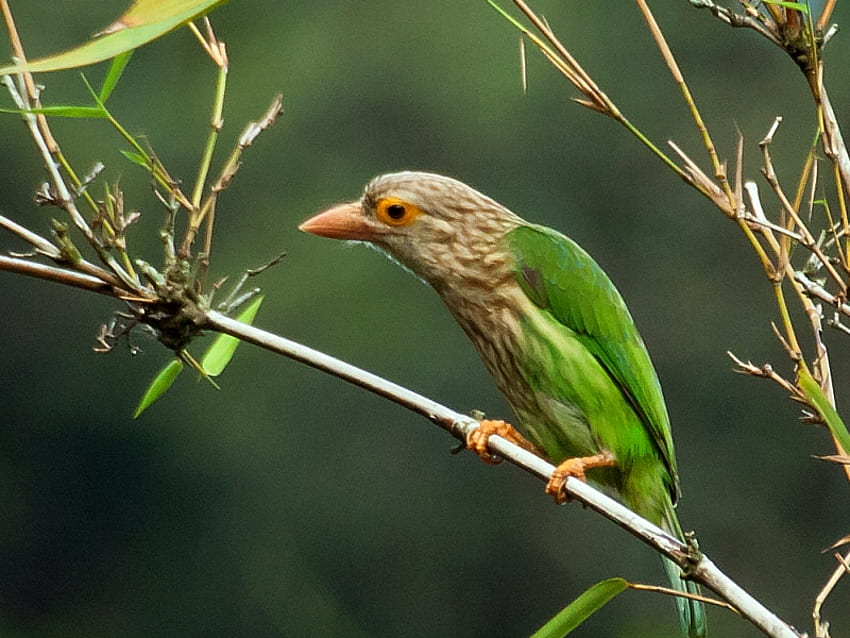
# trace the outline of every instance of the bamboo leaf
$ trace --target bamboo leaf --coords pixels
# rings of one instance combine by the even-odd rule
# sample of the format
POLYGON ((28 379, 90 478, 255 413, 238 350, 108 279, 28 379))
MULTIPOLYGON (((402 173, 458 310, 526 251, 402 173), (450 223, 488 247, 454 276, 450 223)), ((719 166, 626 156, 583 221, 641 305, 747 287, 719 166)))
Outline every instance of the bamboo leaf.
POLYGON ((94 38, 75 48, 48 57, 18 65, 0 67, 0 76, 25 72, 48 72, 91 65, 131 51, 164 35, 190 21, 201 16, 228 0, 136 0, 132 6, 117 20, 94 38))
POLYGON ((98 96, 101 103, 105 103, 115 88, 132 56, 133 51, 127 51, 113 58, 110 68, 105 77, 100 91, 98 96))
POLYGON ((803 2, 795 2, 783 0, 762 0, 767 4, 775 5, 790 9, 799 11, 804 14, 809 14, 809 9, 807 3, 803 2))
POLYGON ((621 578, 611 578, 595 584, 584 592, 537 631, 530 638, 562 638, 570 633, 597 611, 628 587, 627 581, 621 578))
MULTIPOLYGON (((224 334, 219 334, 202 357, 201 366, 208 376, 214 377, 221 374, 232 358, 240 341, 235 337, 224 334)), ((256 316, 263 301, 263 296, 258 296, 235 318, 240 322, 251 325, 256 316)))
POLYGON ((31 109, 26 111, 14 109, 0 109, 0 113, 22 114, 26 113, 41 114, 53 117, 82 118, 105 118, 106 115, 102 108, 95 106, 54 105, 31 109))
POLYGON ((143 167, 148 169, 149 164, 146 158, 142 155, 133 151, 127 150, 120 150, 119 152, 126 158, 130 161, 143 167))
POLYGON ((174 359, 165 366, 154 378, 141 399, 133 415, 134 419, 139 417, 149 406, 163 395, 171 386, 183 368, 183 363, 178 359, 174 359))
POLYGON ((804 393, 811 404, 817 411, 837 443, 842 447, 845 454, 850 453, 850 433, 839 415, 823 392, 820 386, 805 368, 801 368, 798 375, 798 383, 800 388, 804 393))

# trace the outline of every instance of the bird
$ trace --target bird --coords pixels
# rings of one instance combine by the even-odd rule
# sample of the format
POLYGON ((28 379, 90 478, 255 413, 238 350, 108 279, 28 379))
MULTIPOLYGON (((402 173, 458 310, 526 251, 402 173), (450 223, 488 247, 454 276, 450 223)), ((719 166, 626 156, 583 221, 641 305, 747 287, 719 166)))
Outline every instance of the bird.
MULTIPOLYGON (((381 175, 368 182, 360 199, 339 204, 306 220, 298 228, 319 237, 364 242, 380 250, 431 286, 474 345, 515 415, 518 429, 504 421, 485 420, 467 437, 466 446, 487 462, 498 462, 487 450, 487 439, 496 433, 536 453, 557 466, 546 489, 559 503, 567 500, 562 488, 568 476, 590 481, 614 493, 626 506, 681 540, 684 536, 674 508, 680 493, 670 422, 658 375, 621 294, 597 262, 573 240, 551 228, 527 222, 500 203, 456 179, 429 172, 404 171, 381 175)), ((697 598, 675 597, 682 634, 694 638, 707 635, 704 605, 697 598)), ((699 585, 685 578, 674 562, 661 558, 672 587, 680 592, 699 596, 699 585)))

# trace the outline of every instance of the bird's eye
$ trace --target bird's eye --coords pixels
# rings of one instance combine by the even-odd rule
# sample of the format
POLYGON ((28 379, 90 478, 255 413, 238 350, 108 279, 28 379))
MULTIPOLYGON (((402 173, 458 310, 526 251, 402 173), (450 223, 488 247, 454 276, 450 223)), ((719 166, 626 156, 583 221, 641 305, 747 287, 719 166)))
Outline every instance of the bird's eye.
POLYGON ((406 213, 406 210, 404 206, 400 204, 392 204, 386 207, 386 213, 389 218, 395 221, 398 221, 402 220, 406 213))
POLYGON ((376 216, 378 220, 390 226, 405 226, 411 223, 422 212, 419 208, 412 204, 396 198, 383 198, 378 201, 376 207, 376 216))

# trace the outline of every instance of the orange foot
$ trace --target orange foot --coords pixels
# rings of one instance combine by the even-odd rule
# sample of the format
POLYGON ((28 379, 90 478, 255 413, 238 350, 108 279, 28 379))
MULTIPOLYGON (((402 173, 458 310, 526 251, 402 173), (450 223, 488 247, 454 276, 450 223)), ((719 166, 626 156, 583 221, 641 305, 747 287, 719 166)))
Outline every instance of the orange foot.
POLYGON ((533 445, 528 441, 509 423, 499 420, 481 420, 478 427, 468 434, 465 447, 473 452, 486 463, 495 465, 503 461, 488 450, 488 443, 491 436, 496 435, 532 452, 537 453, 533 445))
POLYGON ((613 454, 607 451, 599 454, 587 457, 579 457, 566 459, 554 470, 546 487, 546 493, 554 497, 556 504, 562 504, 570 500, 564 490, 564 485, 568 477, 573 477, 586 482, 585 470, 600 467, 612 467, 617 465, 613 454))

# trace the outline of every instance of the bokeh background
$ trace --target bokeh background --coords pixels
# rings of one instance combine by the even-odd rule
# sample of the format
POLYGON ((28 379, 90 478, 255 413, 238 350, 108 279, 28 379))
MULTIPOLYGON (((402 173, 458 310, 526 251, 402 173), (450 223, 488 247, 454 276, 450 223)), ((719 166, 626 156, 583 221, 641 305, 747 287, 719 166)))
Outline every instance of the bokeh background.
MULTIPOLYGON (((268 295, 257 324, 382 374, 461 411, 480 409, 495 417, 510 414, 472 349, 432 292, 373 251, 302 235, 296 224, 325 205, 358 196, 364 183, 377 173, 405 168, 430 169, 462 178, 531 220, 563 229, 596 256, 624 293, 657 365, 671 412, 684 492, 679 514, 713 560, 783 618, 809 631, 812 602, 836 563, 823 549, 849 531, 846 482, 839 470, 809 457, 832 452, 826 432, 798 422, 799 410, 770 383, 733 374, 727 351, 790 371, 769 324, 777 319, 768 282, 737 229, 610 121, 568 101, 576 94, 535 52, 528 50, 528 92, 520 84, 518 34, 483 1, 233 1, 211 15, 218 33, 228 44, 231 66, 220 161, 247 121, 260 115, 278 90, 284 94, 285 114, 253 147, 218 210, 212 271, 232 276, 285 250, 287 258, 258 281, 268 295)), ((151 337, 135 335, 144 354, 92 352, 98 327, 118 309, 110 300, 2 273, 0 437, 0 636, 526 636, 591 584, 613 575, 655 584, 664 580, 655 555, 616 527, 576 505, 555 508, 538 483, 512 466, 487 467, 468 454, 450 455, 455 441, 421 418, 328 376, 244 345, 215 390, 185 373, 171 392, 137 421, 129 418, 144 387, 169 356, 151 337)), ((784 55, 751 32, 731 30, 684 0, 652 3, 725 159, 733 160, 737 130, 745 134, 748 175, 758 177, 758 142, 778 114, 785 118, 773 147, 780 177, 792 184, 816 122, 803 78, 784 55)), ((637 11, 631 4, 541 0, 533 3, 631 119, 661 145, 670 137, 707 166, 691 121, 637 11)), ((207 130, 216 71, 183 29, 137 52, 110 104, 124 125, 151 145, 173 173, 191 185, 207 130)), ((121 183, 129 207, 144 213, 131 238, 139 253, 158 264, 157 231, 163 218, 144 174, 121 157, 118 136, 101 121, 56 121, 54 130, 80 173, 101 159, 107 180, 121 183)), ((125 7, 121 1, 12 2, 30 57, 71 47, 112 21, 125 7)), ((0 211, 46 234, 53 211, 32 205, 44 170, 18 118, 0 116, 0 211)), ((672 603, 661 596, 628 592, 583 626, 575 635, 631 638, 676 635, 672 603)), ((846 126, 850 87, 847 36, 840 32, 828 48, 833 101, 846 126)), ((78 71, 43 76, 45 103, 87 102, 78 71)), ((850 635, 850 589, 841 583, 825 608, 835 636, 850 635)), ((847 408, 848 338, 830 334, 840 407, 847 408)), ((714 636, 756 636, 757 632, 726 611, 710 612, 714 636)), ((103 66, 85 70, 97 83, 103 66)), ((10 236, 3 249, 24 249, 10 236)))

